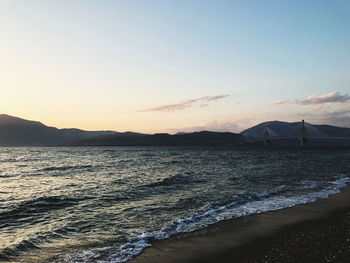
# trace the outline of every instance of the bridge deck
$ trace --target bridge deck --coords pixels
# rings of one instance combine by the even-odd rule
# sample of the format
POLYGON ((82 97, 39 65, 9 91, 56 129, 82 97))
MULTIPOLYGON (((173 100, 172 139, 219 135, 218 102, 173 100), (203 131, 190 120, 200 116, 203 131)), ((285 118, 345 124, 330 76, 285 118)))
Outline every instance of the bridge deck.
MULTIPOLYGON (((320 136, 316 137, 305 137, 304 140, 307 139, 333 139, 346 140, 350 140, 350 137, 335 137, 323 136, 320 136)), ((228 144, 233 146, 236 145, 240 145, 251 144, 261 142, 265 142, 266 140, 267 139, 260 139, 256 140, 248 141, 240 143, 228 144)), ((299 140, 301 138, 297 137, 272 137, 267 140, 268 141, 281 140, 295 139, 299 140)))

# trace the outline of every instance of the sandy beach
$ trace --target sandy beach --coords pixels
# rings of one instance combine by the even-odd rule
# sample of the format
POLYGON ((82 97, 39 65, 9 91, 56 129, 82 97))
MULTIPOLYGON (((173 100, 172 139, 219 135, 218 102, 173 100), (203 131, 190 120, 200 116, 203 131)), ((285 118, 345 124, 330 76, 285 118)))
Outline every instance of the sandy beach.
POLYGON ((300 205, 290 208, 238 218, 218 223, 201 230, 172 237, 167 240, 153 241, 152 246, 131 261, 132 263, 191 262, 350 262, 350 187, 348 186, 340 193, 313 203, 300 205))

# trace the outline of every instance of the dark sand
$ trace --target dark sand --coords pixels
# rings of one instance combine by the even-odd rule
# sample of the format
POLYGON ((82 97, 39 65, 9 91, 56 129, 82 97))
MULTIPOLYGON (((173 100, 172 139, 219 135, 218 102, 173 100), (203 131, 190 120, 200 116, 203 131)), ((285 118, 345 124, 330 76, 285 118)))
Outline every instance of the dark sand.
POLYGON ((275 211, 233 219, 212 225, 207 228, 190 233, 178 235, 166 240, 152 242, 152 246, 144 251, 130 262, 135 263, 150 263, 225 262, 350 262, 350 187, 346 187, 341 193, 322 200, 312 203, 275 211))

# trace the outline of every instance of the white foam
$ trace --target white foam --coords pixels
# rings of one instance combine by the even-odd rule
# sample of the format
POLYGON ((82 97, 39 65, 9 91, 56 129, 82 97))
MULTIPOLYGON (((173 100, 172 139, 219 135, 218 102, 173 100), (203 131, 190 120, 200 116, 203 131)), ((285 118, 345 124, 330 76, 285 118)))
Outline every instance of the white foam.
MULTIPOLYGON (((313 202, 319 199, 324 199, 334 194, 339 193, 341 188, 345 187, 350 181, 350 178, 346 177, 332 182, 328 182, 328 186, 319 191, 289 197, 274 195, 267 193, 246 197, 244 200, 240 199, 227 205, 217 207, 213 207, 199 212, 189 217, 177 219, 171 224, 159 230, 150 232, 137 230, 129 231, 131 233, 140 233, 137 237, 122 245, 117 247, 109 247, 99 248, 67 254, 59 258, 64 262, 74 262, 121 263, 129 260, 139 254, 147 247, 151 246, 150 241, 155 239, 159 240, 168 238, 173 235, 180 233, 190 232, 220 221, 233 218, 238 217, 286 208, 301 204, 313 202), (98 259, 103 251, 108 251, 108 258, 102 261, 98 259)), ((312 189, 316 186, 316 182, 312 181, 304 181, 300 183, 302 189, 308 188, 312 189)))

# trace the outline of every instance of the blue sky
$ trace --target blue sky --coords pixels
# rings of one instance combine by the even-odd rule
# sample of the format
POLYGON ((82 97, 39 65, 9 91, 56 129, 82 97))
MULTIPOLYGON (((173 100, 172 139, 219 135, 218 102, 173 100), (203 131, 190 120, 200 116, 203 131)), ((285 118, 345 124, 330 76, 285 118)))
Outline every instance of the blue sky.
POLYGON ((93 129, 133 130, 143 132, 172 132, 204 129, 238 131, 260 122, 275 119, 298 122, 301 118, 313 123, 327 123, 350 127, 350 110, 348 97, 350 82, 350 1, 80 1, 35 1, 1 0, 0 5, 1 39, 0 44, 0 62, 1 112, 30 119, 35 119, 54 126, 93 129), (316 99, 303 103, 309 95, 316 99))

